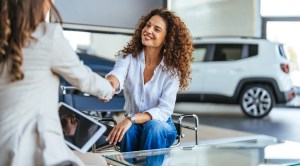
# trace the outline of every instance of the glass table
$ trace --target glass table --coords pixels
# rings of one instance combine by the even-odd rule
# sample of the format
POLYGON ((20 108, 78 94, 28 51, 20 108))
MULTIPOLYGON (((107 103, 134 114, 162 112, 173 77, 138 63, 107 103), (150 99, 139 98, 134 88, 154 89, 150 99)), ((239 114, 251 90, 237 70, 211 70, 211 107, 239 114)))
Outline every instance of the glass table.
POLYGON ((281 165, 300 166, 300 143, 275 139, 277 138, 261 135, 257 135, 255 136, 216 140, 199 142, 200 145, 188 147, 181 147, 153 150, 140 151, 132 152, 107 154, 103 154, 109 164, 118 166, 129 165, 164 166, 220 166, 218 165, 227 166, 254 166, 281 165))

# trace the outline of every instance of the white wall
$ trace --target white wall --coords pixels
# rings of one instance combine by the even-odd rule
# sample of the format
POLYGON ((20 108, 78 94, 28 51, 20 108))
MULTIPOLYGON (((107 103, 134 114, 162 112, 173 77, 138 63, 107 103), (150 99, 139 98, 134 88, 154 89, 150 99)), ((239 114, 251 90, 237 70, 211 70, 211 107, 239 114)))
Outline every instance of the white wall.
POLYGON ((127 43, 131 40, 131 36, 126 35, 110 34, 92 34, 91 39, 91 44, 90 46, 92 50, 96 51, 97 55, 110 59, 115 59, 115 55, 119 50, 123 49, 123 47, 127 45, 127 43))
POLYGON ((65 35, 74 49, 79 48, 85 49, 99 56, 111 59, 114 59, 114 54, 124 47, 131 38, 131 36, 117 34, 126 34, 133 33, 140 17, 155 8, 163 7, 164 3, 164 0, 111 0, 107 1, 95 0, 56 0, 55 4, 62 17, 64 29, 70 31, 65 33, 65 35), (93 33, 89 34, 85 33, 77 32, 79 30, 99 32, 100 33, 93 33), (112 34, 103 34, 107 32, 112 34), (83 38, 87 40, 82 41, 83 38))
POLYGON ((261 21, 259 4, 259 0, 170 0, 167 7, 176 12, 184 21, 190 30, 193 36, 242 36, 261 37, 261 21))
POLYGON ((62 17, 64 23, 73 24, 85 25, 89 25, 99 27, 125 28, 131 29, 135 29, 136 24, 139 17, 147 13, 151 10, 163 6, 163 0, 106 0, 108 1, 100 0, 56 0, 55 4, 62 17))

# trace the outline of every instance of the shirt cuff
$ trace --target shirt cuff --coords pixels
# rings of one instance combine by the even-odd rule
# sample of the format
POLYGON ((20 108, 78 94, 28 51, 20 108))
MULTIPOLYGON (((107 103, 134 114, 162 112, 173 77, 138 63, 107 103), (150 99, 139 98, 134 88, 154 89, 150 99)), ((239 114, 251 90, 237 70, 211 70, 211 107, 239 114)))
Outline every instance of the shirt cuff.
POLYGON ((154 121, 154 119, 165 122, 167 121, 169 117, 168 115, 163 113, 159 108, 155 107, 156 108, 152 108, 146 111, 145 112, 149 113, 154 121))

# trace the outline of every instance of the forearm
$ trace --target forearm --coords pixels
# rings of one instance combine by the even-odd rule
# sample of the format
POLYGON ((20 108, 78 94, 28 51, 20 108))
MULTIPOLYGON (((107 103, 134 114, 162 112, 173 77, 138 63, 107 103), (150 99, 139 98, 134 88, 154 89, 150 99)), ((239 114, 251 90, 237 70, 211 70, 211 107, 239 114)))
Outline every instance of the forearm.
POLYGON ((134 114, 135 119, 135 123, 138 124, 142 124, 151 120, 152 120, 152 118, 150 114, 146 112, 144 113, 142 113, 134 114))
POLYGON ((119 90, 120 89, 120 85, 119 81, 116 76, 112 75, 108 75, 107 77, 106 75, 106 79, 110 82, 112 86, 115 90, 119 90))

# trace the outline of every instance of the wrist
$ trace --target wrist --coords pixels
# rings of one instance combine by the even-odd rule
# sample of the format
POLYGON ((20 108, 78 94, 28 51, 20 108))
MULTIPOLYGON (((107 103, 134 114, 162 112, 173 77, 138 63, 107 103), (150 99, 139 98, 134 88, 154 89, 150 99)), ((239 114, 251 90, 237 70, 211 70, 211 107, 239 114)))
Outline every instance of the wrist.
POLYGON ((135 124, 135 119, 134 115, 130 114, 129 113, 126 117, 127 119, 131 121, 132 124, 135 124))

